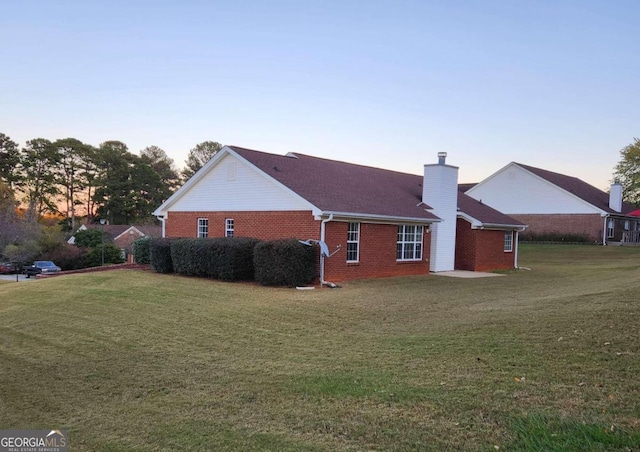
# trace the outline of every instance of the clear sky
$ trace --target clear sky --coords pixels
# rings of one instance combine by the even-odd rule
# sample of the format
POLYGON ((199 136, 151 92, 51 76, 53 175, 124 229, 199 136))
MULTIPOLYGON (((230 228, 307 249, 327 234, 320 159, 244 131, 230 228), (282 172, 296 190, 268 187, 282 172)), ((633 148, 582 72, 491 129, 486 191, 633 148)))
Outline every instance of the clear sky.
POLYGON ((447 151, 447 162, 460 167, 460 182, 480 181, 512 160, 575 176, 606 189, 621 149, 640 135, 640 3, 636 0, 554 0, 328 1, 66 0, 0 0, 0 131, 21 144, 37 136, 50 139, 73 137, 94 145, 113 139, 125 142, 134 153, 149 145, 161 146, 181 167, 189 149, 201 141, 210 140, 276 153, 297 152, 420 174, 424 163, 435 163, 437 151, 447 151))

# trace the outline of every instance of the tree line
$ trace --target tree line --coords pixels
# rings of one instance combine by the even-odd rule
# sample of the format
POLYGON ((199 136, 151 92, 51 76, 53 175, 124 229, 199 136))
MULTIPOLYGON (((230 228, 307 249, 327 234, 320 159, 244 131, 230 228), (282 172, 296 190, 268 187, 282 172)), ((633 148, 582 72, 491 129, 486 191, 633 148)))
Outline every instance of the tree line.
POLYGON ((113 224, 149 223, 153 221, 152 212, 180 186, 222 148, 218 142, 206 141, 195 146, 189 153, 183 169, 179 171, 172 160, 163 149, 152 145, 141 150, 138 155, 130 152, 126 144, 120 141, 106 141, 96 146, 91 145, 74 138, 66 138, 53 141, 43 138, 28 140, 22 148, 8 136, 0 132, 0 183, 5 185, 4 195, 6 205, 10 196, 25 209, 24 219, 29 223, 37 223, 47 214, 54 214, 63 216, 63 228, 74 231, 79 225, 78 217, 85 217, 89 223, 101 217, 113 224))

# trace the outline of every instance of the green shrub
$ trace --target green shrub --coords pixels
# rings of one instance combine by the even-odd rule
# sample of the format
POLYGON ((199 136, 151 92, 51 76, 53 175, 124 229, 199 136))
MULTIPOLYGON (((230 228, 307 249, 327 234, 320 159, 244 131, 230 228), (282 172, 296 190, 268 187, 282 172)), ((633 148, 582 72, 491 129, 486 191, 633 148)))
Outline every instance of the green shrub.
POLYGON ((174 272, 171 254, 171 245, 172 239, 162 238, 158 238, 156 239, 151 239, 149 246, 149 253, 151 266, 156 272, 163 273, 170 273, 174 272))
MULTIPOLYGON (((101 245, 93 248, 82 257, 82 268, 101 266, 102 262, 103 252, 101 245)), ((114 264, 123 263, 122 250, 113 244, 104 244, 104 264, 114 264)))
POLYGON ((77 247, 84 248, 92 248, 101 246, 102 243, 113 243, 111 237, 104 233, 104 237, 101 229, 97 229, 78 230, 74 235, 74 243, 77 247))
POLYGON ((250 238, 199 238, 193 239, 185 238, 176 240, 171 243, 171 256, 175 272, 184 275, 205 277, 229 281, 252 280, 254 275, 253 260, 253 250, 259 240, 250 238))
POLYGON ((176 273, 187 276, 206 276, 211 277, 211 269, 212 265, 209 250, 210 244, 213 239, 203 238, 182 238, 172 241, 170 246, 171 252, 171 257, 173 264, 173 268, 176 273))
POLYGON ((134 241, 132 245, 132 252, 134 257, 134 261, 138 264, 150 264, 150 256, 149 245, 151 238, 149 237, 144 237, 134 241))
POLYGON ((217 278, 227 281, 254 280, 254 268, 254 251, 255 247, 260 241, 254 238, 239 238, 223 238, 217 239, 214 248, 215 257, 214 260, 214 272, 217 278))
POLYGON ((88 251, 66 243, 64 245, 52 251, 40 255, 38 260, 51 260, 63 270, 73 270, 83 268, 84 256, 88 251))
POLYGON ((540 242, 563 243, 586 243, 593 242, 587 235, 575 233, 547 233, 525 232, 519 235, 519 242, 540 242))
POLYGON ((282 239, 270 241, 261 242, 256 245, 254 251, 254 257, 255 277, 256 281, 263 285, 292 286, 299 286, 311 283, 316 277, 318 273, 318 266, 317 247, 305 246, 295 239, 282 239))

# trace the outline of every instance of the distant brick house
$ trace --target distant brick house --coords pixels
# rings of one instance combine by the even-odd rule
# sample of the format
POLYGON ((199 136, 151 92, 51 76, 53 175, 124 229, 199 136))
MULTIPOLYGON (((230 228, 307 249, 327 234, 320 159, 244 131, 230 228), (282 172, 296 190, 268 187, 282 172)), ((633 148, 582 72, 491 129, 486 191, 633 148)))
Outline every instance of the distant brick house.
POLYGON ((467 184, 462 188, 468 196, 481 201, 528 225, 527 233, 538 234, 572 234, 581 235, 593 241, 606 244, 638 242, 640 233, 640 220, 631 214, 636 208, 632 205, 622 201, 622 187, 616 183, 612 184, 609 194, 577 178, 513 162, 477 184, 467 184))
MULTIPOLYGON (((139 238, 148 237, 157 238, 162 236, 162 227, 155 225, 111 225, 90 224, 86 225, 81 225, 76 232, 84 230, 92 229, 104 231, 106 239, 122 250, 125 257, 131 256, 133 242, 139 238)), ((68 239, 67 243, 75 244, 75 235, 68 239)))
POLYGON ((442 154, 438 164, 424 165, 423 175, 414 175, 298 154, 277 155, 226 145, 221 151, 153 213, 163 222, 163 235, 167 237, 199 237, 248 236, 266 240, 280 238, 311 239, 325 243, 332 255, 321 262, 321 276, 329 282, 361 278, 423 274, 454 269, 485 270, 512 268, 517 265, 517 234, 526 226, 459 192, 457 181, 458 167, 446 165, 442 154), (470 247, 466 252, 456 252, 458 246, 470 247))

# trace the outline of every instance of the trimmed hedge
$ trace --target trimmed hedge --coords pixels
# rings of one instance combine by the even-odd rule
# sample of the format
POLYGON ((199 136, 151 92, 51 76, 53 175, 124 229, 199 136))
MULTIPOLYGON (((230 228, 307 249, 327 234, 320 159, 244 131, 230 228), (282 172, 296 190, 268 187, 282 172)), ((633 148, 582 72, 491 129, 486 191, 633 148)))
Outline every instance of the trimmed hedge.
POLYGON ((587 235, 576 233, 545 233, 525 232, 519 235, 519 240, 522 242, 545 242, 560 243, 586 243, 593 242, 587 235))
POLYGON ((260 240, 253 238, 237 237, 239 238, 226 238, 216 239, 215 270, 216 277, 225 281, 230 281, 253 280, 255 272, 254 269, 254 249, 260 240))
POLYGON ((150 253, 149 246, 151 239, 150 237, 144 237, 134 241, 132 245, 132 251, 134 258, 135 263, 140 264, 150 264, 150 253))
POLYGON ((171 255, 175 272, 184 275, 205 277, 229 281, 252 280, 254 275, 253 262, 253 250, 259 240, 251 238, 200 238, 194 239, 184 238, 173 241, 171 245, 171 255))
POLYGON ((182 275, 191 276, 205 276, 206 272, 201 258, 198 254, 198 250, 206 245, 206 239, 201 238, 197 239, 185 238, 181 238, 171 242, 170 249, 174 272, 182 275))
POLYGON ((263 285, 285 286, 294 287, 312 283, 318 274, 318 255, 316 246, 305 246, 296 239, 281 239, 270 241, 260 242, 255 246, 254 255, 255 278, 257 282, 263 285))
POLYGON ((170 273, 174 272, 171 254, 171 242, 175 240, 164 238, 158 238, 156 239, 151 239, 149 246, 149 253, 151 266, 156 272, 163 273, 170 273))

